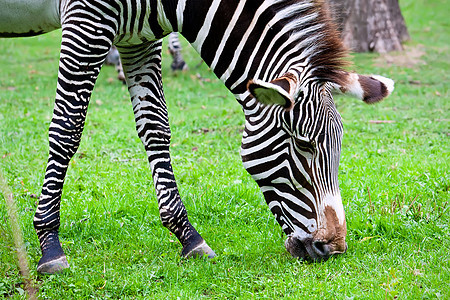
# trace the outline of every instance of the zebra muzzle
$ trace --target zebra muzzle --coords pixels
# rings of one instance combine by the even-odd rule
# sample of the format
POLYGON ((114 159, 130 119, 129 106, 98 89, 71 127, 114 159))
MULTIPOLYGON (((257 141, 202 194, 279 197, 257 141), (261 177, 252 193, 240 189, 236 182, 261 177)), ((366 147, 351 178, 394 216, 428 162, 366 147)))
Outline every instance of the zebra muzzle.
POLYGON ((309 238, 301 238, 293 236, 287 238, 285 242, 285 246, 288 252, 295 258, 304 259, 304 260, 316 262, 325 261, 332 256, 344 253, 347 249, 347 245, 345 243, 345 248, 336 249, 334 241, 330 242, 324 241, 319 239, 309 238))

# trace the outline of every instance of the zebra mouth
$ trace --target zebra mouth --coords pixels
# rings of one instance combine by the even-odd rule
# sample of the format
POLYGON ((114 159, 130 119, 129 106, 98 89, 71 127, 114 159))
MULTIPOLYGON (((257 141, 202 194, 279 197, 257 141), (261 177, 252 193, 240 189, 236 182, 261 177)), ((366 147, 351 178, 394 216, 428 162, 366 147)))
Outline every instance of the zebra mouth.
POLYGON ((285 242, 285 246, 287 251, 295 258, 307 259, 309 256, 305 243, 301 242, 298 238, 294 237, 288 237, 285 242))
POLYGON ((330 243, 325 242, 321 240, 316 240, 312 238, 306 238, 302 239, 294 236, 291 236, 286 239, 285 244, 287 251, 295 258, 303 259, 309 261, 316 262, 325 261, 333 255, 337 255, 346 252, 344 251, 335 251, 330 243))

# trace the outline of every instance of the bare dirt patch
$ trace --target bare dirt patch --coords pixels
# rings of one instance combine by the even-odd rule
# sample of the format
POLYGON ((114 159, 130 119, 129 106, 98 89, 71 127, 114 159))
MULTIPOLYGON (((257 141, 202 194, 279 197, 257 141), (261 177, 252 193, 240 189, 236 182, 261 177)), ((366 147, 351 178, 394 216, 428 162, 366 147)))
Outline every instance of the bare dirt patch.
POLYGON ((417 65, 424 65, 427 63, 420 58, 426 54, 424 45, 419 44, 419 45, 410 46, 406 45, 404 47, 404 51, 398 52, 393 52, 382 54, 375 61, 375 65, 380 67, 388 65, 389 66, 395 66, 406 67, 411 68, 417 65))

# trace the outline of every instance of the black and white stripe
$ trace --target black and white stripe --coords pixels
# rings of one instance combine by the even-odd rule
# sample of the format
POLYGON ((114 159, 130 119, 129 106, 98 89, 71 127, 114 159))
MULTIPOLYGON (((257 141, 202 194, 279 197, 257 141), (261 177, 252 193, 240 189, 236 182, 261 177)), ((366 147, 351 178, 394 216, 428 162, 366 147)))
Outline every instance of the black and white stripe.
POLYGON ((339 197, 337 177, 342 131, 342 125, 325 82, 333 79, 334 66, 339 71, 339 61, 344 51, 340 43, 326 35, 333 29, 327 21, 323 4, 317 1, 278 1, 224 3, 220 1, 213 1, 206 14, 205 20, 196 35, 190 32, 186 36, 217 75, 236 96, 243 106, 246 119, 246 123, 241 152, 245 167, 261 187, 269 206, 286 233, 304 238, 311 237, 321 224, 323 200, 327 197, 339 197), (248 81, 270 82, 287 73, 293 78, 297 85, 288 91, 294 101, 293 108, 287 112, 282 106, 264 106, 247 91, 248 81), (321 55, 329 58, 328 64, 319 64, 321 55), (326 75, 323 70, 331 73, 326 75))
POLYGON ((178 33, 174 32, 173 32, 169 34, 168 39, 168 45, 169 51, 172 57, 172 61, 171 66, 172 71, 177 71, 179 70, 184 71, 188 69, 188 67, 182 56, 182 47, 178 37, 178 33))
POLYGON ((228 1, 224 0, 180 0, 176 1, 142 0, 89 1, 85 0, 37 0, 30 6, 43 14, 28 25, 25 14, 21 15, 20 7, 29 4, 31 0, 18 0, 16 9, 7 8, 6 16, 13 11, 17 14, 10 22, 20 20, 25 23, 17 30, 6 21, 0 23, 0 36, 7 37, 40 34, 57 28, 59 19, 62 29, 61 54, 54 114, 49 131, 49 158, 42 191, 34 221, 43 254, 38 267, 39 272, 53 273, 69 266, 58 241, 60 199, 67 167, 80 142, 90 96, 100 69, 110 48, 113 43, 120 52, 136 120, 136 128, 147 153, 157 194, 162 223, 177 236, 183 246, 182 255, 189 257, 206 254, 210 257, 215 255, 190 223, 178 191, 170 160, 170 131, 161 78, 161 38, 174 31, 180 32, 196 49, 204 60, 231 91, 242 106, 246 119, 241 152, 244 165, 260 186, 270 208, 289 238, 285 246, 294 256, 317 259, 345 251, 345 221, 337 180, 342 132, 342 124, 330 93, 332 88, 345 92, 348 84, 350 90, 366 92, 359 83, 366 82, 373 89, 377 84, 360 76, 352 77, 340 69, 345 51, 329 18, 329 14, 323 1, 315 0, 228 1), (49 9, 40 10, 44 5, 49 9), (53 9, 59 6, 59 12, 53 9))

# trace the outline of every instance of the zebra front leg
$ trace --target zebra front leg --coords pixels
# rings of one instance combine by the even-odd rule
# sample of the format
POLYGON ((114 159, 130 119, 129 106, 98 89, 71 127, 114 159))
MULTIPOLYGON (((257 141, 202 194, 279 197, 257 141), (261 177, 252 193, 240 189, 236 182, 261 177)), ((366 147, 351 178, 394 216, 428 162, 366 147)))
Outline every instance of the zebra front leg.
MULTIPOLYGON (((58 272, 69 267, 66 257, 61 247, 58 234, 60 223, 60 203, 64 180, 70 160, 76 152, 80 142, 90 96, 102 64, 112 43, 113 33, 105 32, 103 38, 96 38, 84 30, 91 27, 75 26, 69 19, 62 27, 62 38, 58 77, 58 82, 53 117, 49 129, 49 156, 42 190, 34 220, 34 225, 40 244, 42 256, 38 263, 37 271, 41 273, 50 274, 58 272)), ((103 32, 103 28, 98 28, 97 33, 103 32)), ((77 18, 77 24, 83 23, 77 18)))
POLYGON ((211 258, 215 256, 214 252, 206 243, 189 221, 186 210, 181 200, 171 164, 169 149, 171 136, 166 105, 161 80, 161 40, 156 42, 128 48, 126 47, 119 48, 134 111, 137 131, 146 151, 151 169, 159 207, 160 217, 163 225, 176 235, 183 247, 181 255, 185 257, 201 256, 206 255, 211 258))

